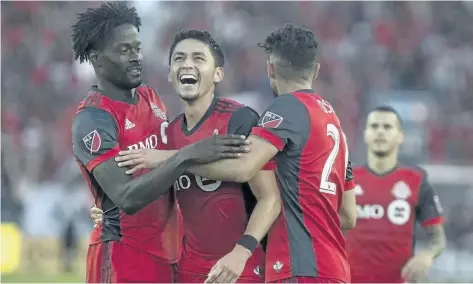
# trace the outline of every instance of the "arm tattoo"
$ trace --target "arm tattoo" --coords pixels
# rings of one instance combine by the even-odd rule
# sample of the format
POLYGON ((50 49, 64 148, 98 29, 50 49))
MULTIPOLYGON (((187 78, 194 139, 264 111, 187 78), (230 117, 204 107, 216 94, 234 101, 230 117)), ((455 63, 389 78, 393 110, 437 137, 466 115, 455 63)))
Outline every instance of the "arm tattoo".
POLYGON ((429 237, 429 242, 427 248, 428 251, 431 252, 434 257, 434 258, 438 257, 445 248, 446 246, 446 238, 444 230, 442 225, 434 225, 436 226, 425 227, 429 237))

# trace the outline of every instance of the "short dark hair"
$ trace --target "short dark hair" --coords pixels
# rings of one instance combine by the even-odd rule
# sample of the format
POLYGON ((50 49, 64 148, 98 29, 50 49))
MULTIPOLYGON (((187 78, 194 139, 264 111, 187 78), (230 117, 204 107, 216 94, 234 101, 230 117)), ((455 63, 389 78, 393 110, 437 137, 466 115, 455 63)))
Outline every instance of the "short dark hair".
POLYGON ((74 55, 75 60, 79 59, 80 63, 88 60, 89 53, 92 49, 99 48, 103 41, 113 28, 125 24, 130 24, 136 27, 138 31, 141 25, 141 18, 139 17, 135 8, 127 6, 126 2, 108 2, 103 4, 98 8, 93 9, 89 7, 84 13, 78 13, 78 19, 75 25, 72 26, 73 32, 72 36, 74 55))
POLYGON ((275 55, 282 60, 279 67, 290 68, 297 73, 293 75, 300 76, 299 72, 315 68, 318 43, 312 31, 286 23, 284 26, 269 34, 263 42, 258 43, 258 46, 264 49, 266 53, 275 55))
POLYGON ((177 44, 182 41, 188 39, 194 39, 206 44, 209 48, 215 61, 216 67, 223 67, 225 62, 224 55, 221 48, 216 42, 208 31, 198 30, 185 30, 177 33, 174 38, 173 42, 169 51, 169 65, 171 65, 171 60, 173 52, 177 44))
POLYGON ((377 106, 371 109, 368 113, 368 115, 372 113, 373 112, 387 112, 392 113, 396 116, 399 123, 399 125, 402 129, 403 123, 403 122, 400 115, 398 111, 396 111, 393 107, 385 105, 380 105, 382 106, 377 106))

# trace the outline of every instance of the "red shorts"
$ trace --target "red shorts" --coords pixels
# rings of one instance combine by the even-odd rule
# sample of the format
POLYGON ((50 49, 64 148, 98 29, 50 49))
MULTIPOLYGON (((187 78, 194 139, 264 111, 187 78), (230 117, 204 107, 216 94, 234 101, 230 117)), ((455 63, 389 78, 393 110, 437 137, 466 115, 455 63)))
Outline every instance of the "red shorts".
POLYGON ((271 283, 345 283, 341 281, 336 279, 325 278, 311 277, 291 277, 293 278, 289 278, 276 281, 272 282, 268 282, 271 283))
POLYGON ((160 260, 147 253, 124 244, 120 242, 112 241, 108 242, 90 245, 88 250, 86 268, 86 283, 119 283, 134 282, 171 283, 175 281, 176 265, 167 263, 160 260))
MULTIPOLYGON (((204 283, 207 278, 207 275, 202 275, 190 272, 184 271, 179 271, 177 277, 177 283, 204 283)), ((253 277, 240 277, 237 282, 238 283, 262 283, 261 278, 253 277)))

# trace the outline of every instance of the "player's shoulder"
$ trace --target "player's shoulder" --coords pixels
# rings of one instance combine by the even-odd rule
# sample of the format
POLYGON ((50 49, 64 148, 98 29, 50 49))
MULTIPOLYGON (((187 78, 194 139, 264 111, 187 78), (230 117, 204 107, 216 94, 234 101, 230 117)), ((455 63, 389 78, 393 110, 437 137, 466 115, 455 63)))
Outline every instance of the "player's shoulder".
POLYGON ((93 107, 89 106, 79 110, 76 114, 73 120, 72 127, 73 130, 87 125, 97 125, 97 126, 105 124, 111 124, 115 126, 116 122, 113 116, 107 111, 102 108, 93 107))
POLYGON ((266 112, 271 111, 269 112, 283 114, 289 115, 287 114, 301 114, 308 113, 308 107, 305 105, 307 104, 293 93, 289 93, 280 95, 273 99, 268 108, 266 112))
POLYGON ((78 107, 77 112, 78 113, 85 109, 92 108, 98 108, 107 109, 106 104, 104 101, 104 97, 107 98, 98 90, 97 86, 92 86, 88 92, 86 97, 80 102, 78 107))
POLYGON ((246 105, 240 103, 234 100, 226 98, 219 98, 215 100, 215 105, 213 111, 214 115, 230 113, 233 116, 239 116, 244 117, 242 116, 248 115, 252 117, 255 116, 259 117, 259 114, 252 108, 246 105))
POLYGON ((215 105, 214 112, 219 113, 231 113, 243 108, 247 107, 246 106, 234 100, 226 98, 217 98, 215 101, 215 105))
POLYGON ((142 84, 135 89, 136 93, 141 96, 144 96, 151 99, 161 99, 160 96, 156 90, 152 87, 148 85, 144 84, 142 84))
POLYGON ((357 163, 351 162, 352 170, 355 171, 366 171, 368 170, 367 165, 362 163, 363 164, 359 164, 357 163))
POLYGON ((419 165, 418 164, 410 163, 402 163, 404 164, 399 164, 397 168, 397 172, 401 175, 406 176, 411 176, 416 177, 420 179, 425 179, 427 176, 427 171, 419 165))

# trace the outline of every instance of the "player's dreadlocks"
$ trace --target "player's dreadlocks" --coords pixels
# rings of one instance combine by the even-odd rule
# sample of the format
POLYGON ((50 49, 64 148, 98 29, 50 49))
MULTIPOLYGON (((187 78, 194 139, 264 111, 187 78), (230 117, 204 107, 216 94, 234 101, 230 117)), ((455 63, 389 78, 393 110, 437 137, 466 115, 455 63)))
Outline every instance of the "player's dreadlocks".
POLYGON ((123 24, 130 24, 135 26, 138 30, 141 25, 141 19, 138 15, 136 9, 133 7, 128 7, 125 2, 108 2, 101 5, 100 8, 93 9, 89 8, 84 12, 78 14, 78 19, 75 25, 72 26, 73 31, 72 38, 73 42, 74 58, 75 60, 79 59, 80 63, 88 60, 89 52, 95 48, 99 48, 103 41, 112 29, 123 24))
POLYGON ((266 53, 274 55, 278 57, 278 66, 282 69, 289 69, 293 72, 284 72, 285 77, 301 76, 300 72, 312 69, 315 67, 318 44, 314 35, 310 30, 294 26, 291 24, 287 24, 270 34, 269 34, 263 42, 258 43, 258 46, 264 49, 266 53))
POLYGON ((171 63, 172 54, 177 44, 182 41, 188 39, 194 39, 202 42, 206 44, 209 48, 214 58, 217 67, 223 67, 225 62, 224 55, 219 45, 215 41, 211 35, 208 31, 196 30, 185 30, 177 33, 175 36, 169 52, 169 66, 171 63))

